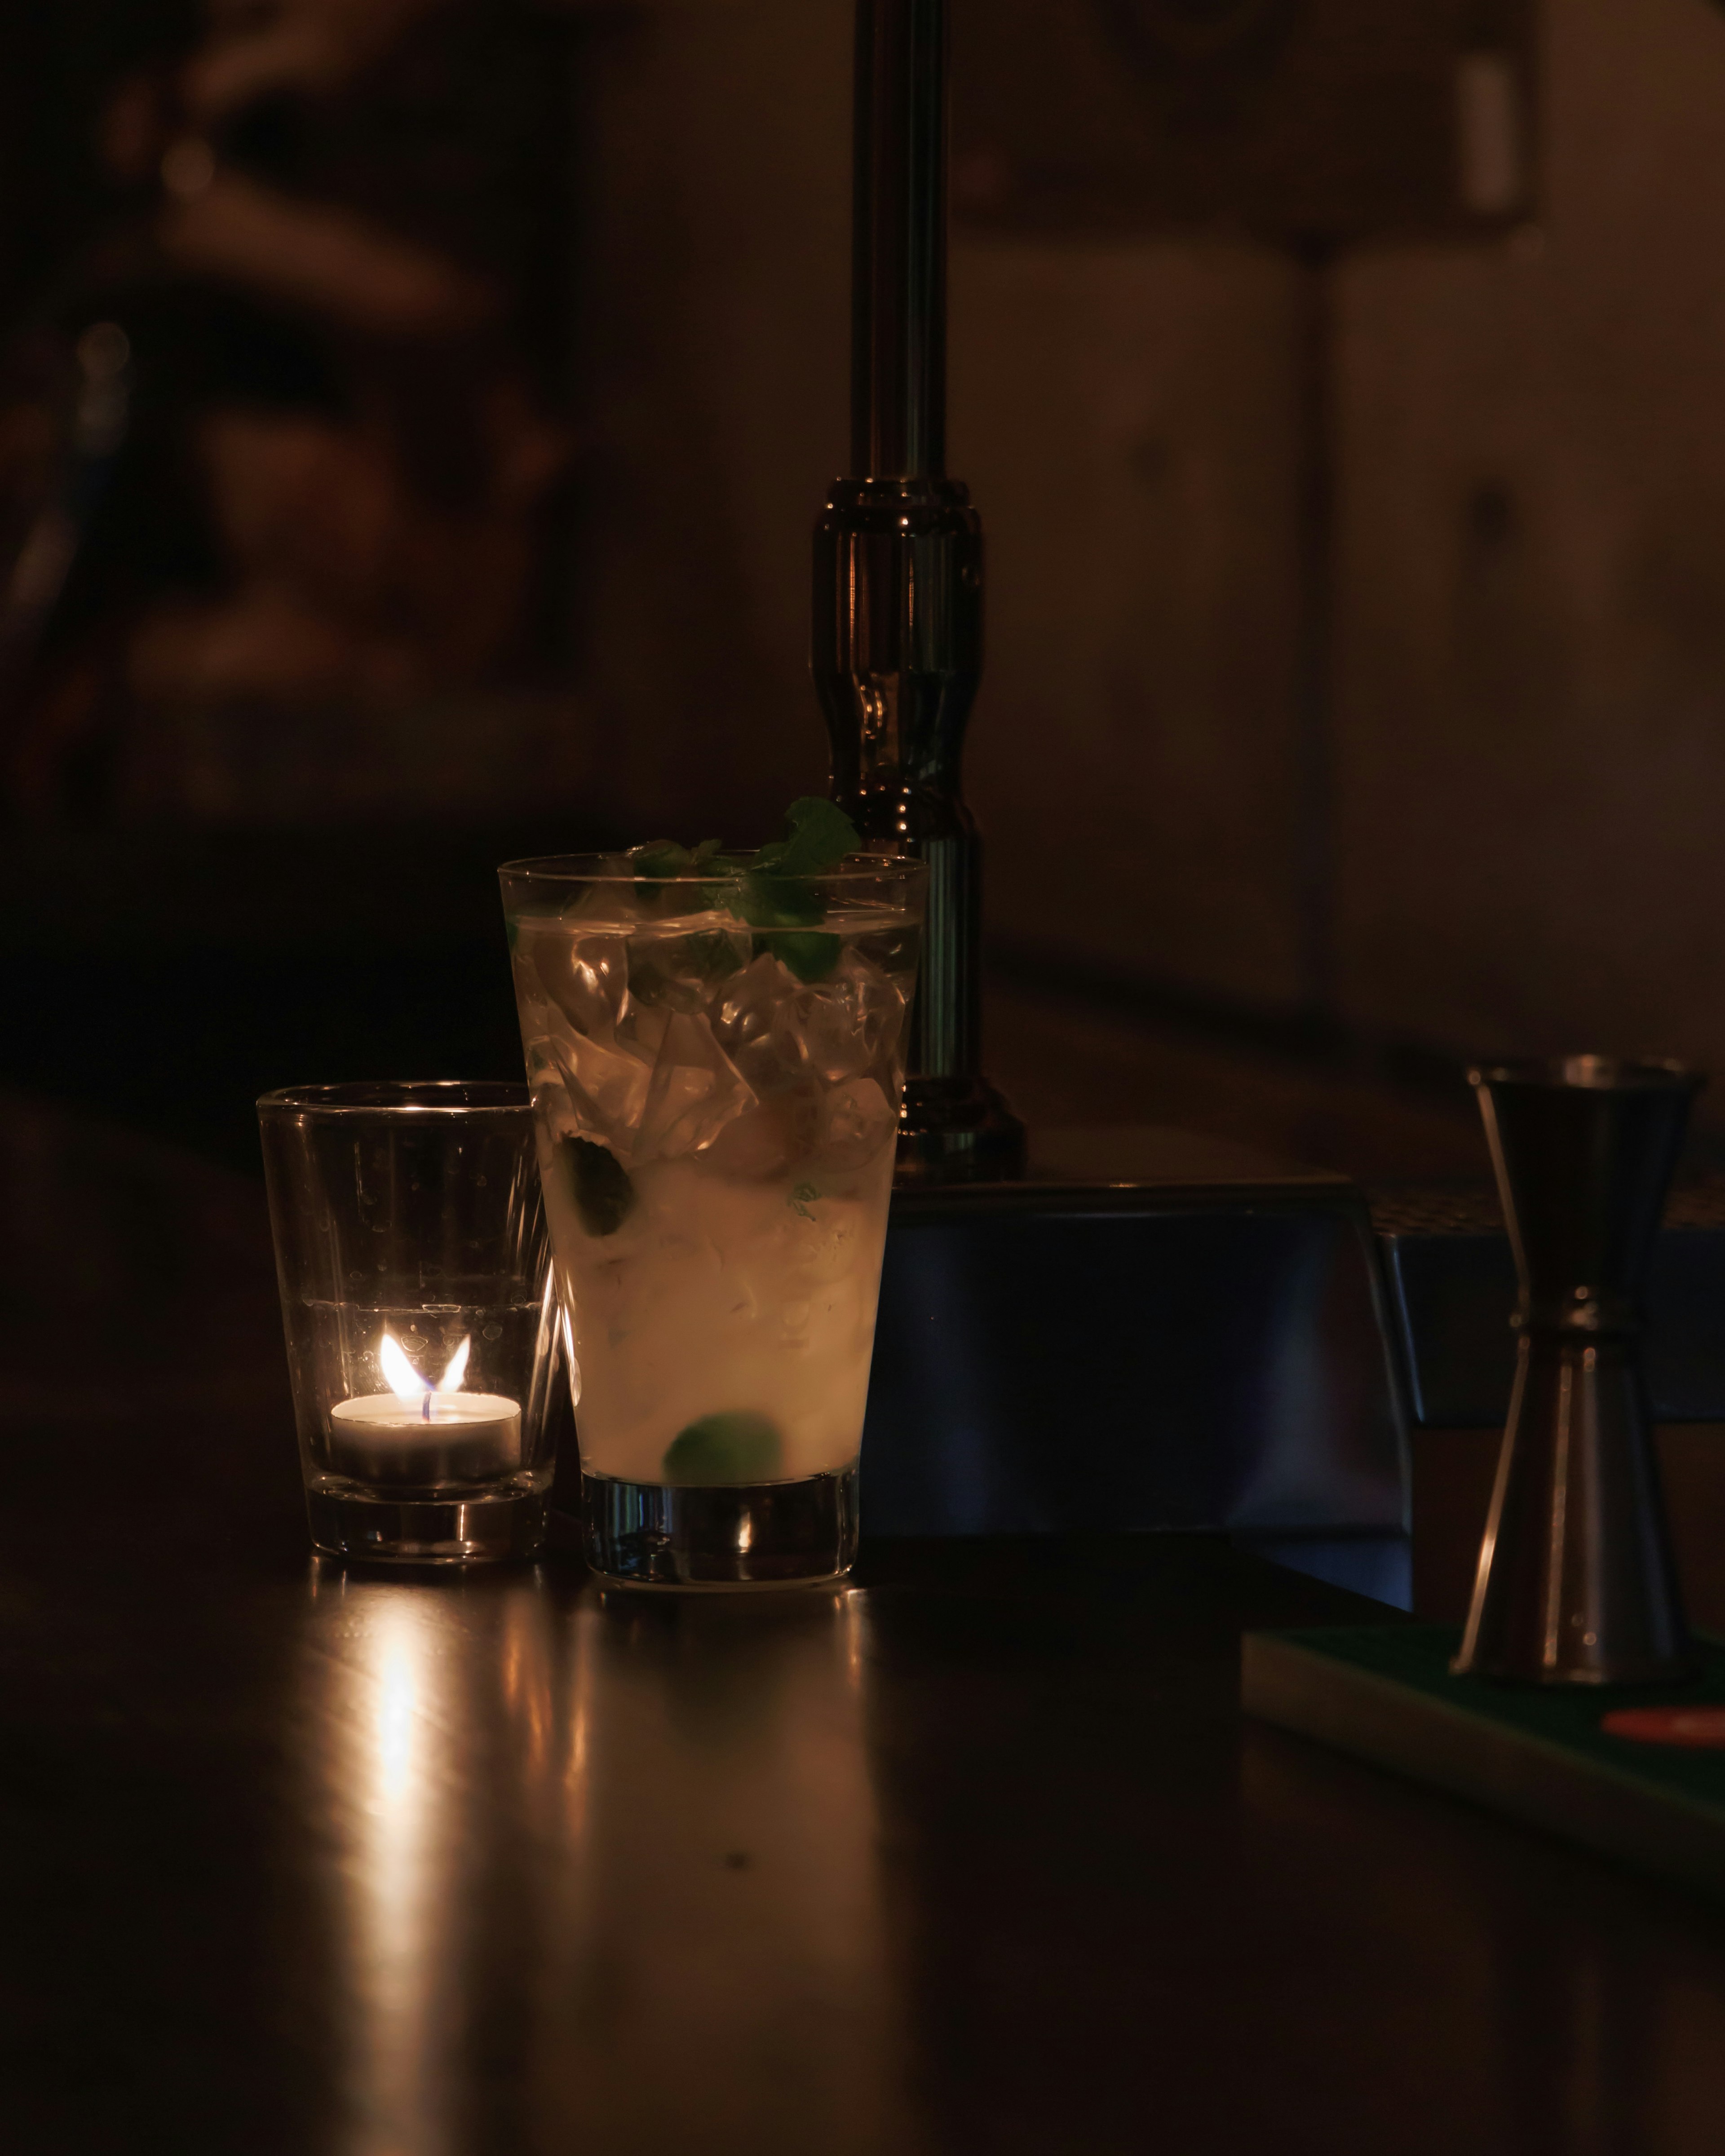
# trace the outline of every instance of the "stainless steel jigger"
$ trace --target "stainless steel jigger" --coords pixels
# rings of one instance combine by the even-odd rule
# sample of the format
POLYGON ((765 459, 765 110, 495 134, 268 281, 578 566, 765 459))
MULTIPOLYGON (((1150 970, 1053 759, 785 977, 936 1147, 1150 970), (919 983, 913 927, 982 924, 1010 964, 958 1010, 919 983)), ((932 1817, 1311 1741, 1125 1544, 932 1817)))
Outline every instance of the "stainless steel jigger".
POLYGON ((1478 1096, 1519 1276, 1517 1372, 1458 1671, 1548 1685, 1656 1682, 1683 1674, 1689 1644, 1666 1528, 1640 1357, 1644 1282, 1692 1101, 1703 1079, 1678 1065, 1580 1056, 1478 1070, 1469 1074, 1478 1096))

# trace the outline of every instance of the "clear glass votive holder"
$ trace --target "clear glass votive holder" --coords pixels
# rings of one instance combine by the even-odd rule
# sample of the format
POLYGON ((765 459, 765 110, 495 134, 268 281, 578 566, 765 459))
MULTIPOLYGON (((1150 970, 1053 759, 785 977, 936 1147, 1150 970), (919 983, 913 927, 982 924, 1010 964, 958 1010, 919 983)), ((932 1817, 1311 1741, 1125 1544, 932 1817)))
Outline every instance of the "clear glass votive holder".
POLYGON ((310 1528, 318 1550, 345 1557, 445 1563, 527 1556, 542 1541, 555 1459, 549 1409, 558 1373, 559 1312, 541 1194, 531 1108, 526 1087, 502 1083, 354 1083, 290 1088, 263 1096, 258 1107, 310 1528))

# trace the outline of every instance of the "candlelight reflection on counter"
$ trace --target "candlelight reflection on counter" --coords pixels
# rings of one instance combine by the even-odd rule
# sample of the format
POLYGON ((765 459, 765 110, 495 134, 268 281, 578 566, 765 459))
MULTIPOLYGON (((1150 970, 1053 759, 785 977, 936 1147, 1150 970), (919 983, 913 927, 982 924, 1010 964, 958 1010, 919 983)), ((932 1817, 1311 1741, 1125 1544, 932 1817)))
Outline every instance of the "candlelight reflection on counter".
POLYGON ((450 2156, 470 2145, 465 2109, 490 2071, 519 2085, 531 2033, 520 2000, 536 1954, 532 1852, 556 1844, 556 1725, 548 1609, 533 1579, 484 1584, 480 1589, 348 1578, 330 1569, 316 1581, 318 1651, 305 1662, 312 1703, 332 1719, 338 1738, 324 1755, 325 1794, 342 1846, 331 1981, 341 2010, 334 2018, 348 2046, 346 2076, 352 2156, 450 2156), (484 1773, 472 1771, 475 1740, 484 1773))
POLYGON ((326 1981, 334 2042, 347 2048, 347 2133, 352 2156, 454 2156, 470 2144, 469 2111, 482 2091, 489 2131, 503 2108, 514 2147, 625 2145, 640 2141, 730 2148, 772 2136, 792 2108, 814 2144, 839 2156, 888 2146, 906 2109, 901 2076, 880 2074, 880 2057, 902 2056, 877 1879, 879 1826, 866 1753, 866 1596, 786 1596, 744 1609, 722 1598, 612 1597, 550 1572, 377 1581, 329 1568, 317 1575, 303 1681, 307 1724, 333 1727, 314 1766, 341 1850, 326 1981))

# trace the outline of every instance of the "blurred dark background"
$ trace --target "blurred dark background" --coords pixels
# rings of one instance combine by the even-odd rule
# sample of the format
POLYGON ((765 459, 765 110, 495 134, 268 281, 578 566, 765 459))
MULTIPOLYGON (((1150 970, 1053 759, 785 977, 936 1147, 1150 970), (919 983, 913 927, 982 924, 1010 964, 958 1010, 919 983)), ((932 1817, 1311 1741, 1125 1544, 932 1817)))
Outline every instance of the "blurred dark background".
MULTIPOLYGON (((957 0, 950 464, 974 489, 990 536, 989 652, 968 782, 989 837, 992 1070, 1034 1120, 1179 1121, 1384 1180, 1483 1168, 1461 1070, 1472 1052, 1578 1047, 1725 1057, 1725 12, 1697 0, 957 0)), ((518 0, 16 0, 0 16, 0 1081, 253 1162, 252 1096, 267 1084, 343 1076, 511 1074, 520 1067, 492 870, 509 855, 661 834, 757 839, 826 767, 806 665, 809 526, 844 451, 847 356, 850 0, 537 5, 518 0)))

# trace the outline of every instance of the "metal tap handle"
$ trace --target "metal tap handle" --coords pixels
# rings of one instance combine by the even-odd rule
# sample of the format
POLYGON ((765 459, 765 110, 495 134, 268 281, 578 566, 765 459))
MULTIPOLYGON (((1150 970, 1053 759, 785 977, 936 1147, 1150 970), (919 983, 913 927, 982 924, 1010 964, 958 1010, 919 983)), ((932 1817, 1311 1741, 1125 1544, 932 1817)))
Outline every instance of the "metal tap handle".
POLYGON ((814 531, 812 670, 832 745, 832 792, 872 847, 914 853, 928 863, 929 883, 921 981, 912 1021, 898 1163, 901 1179, 1012 1175, 1024 1164, 1024 1131, 980 1073, 980 842, 961 793, 961 744, 982 669, 983 544, 980 522, 963 484, 944 476, 945 388, 947 15, 945 0, 857 0, 851 476, 837 481, 814 531))
POLYGON ((946 167, 948 28, 945 0, 858 0, 856 13, 853 205, 851 466, 855 475, 875 479, 939 477, 945 470, 947 178, 946 167))

